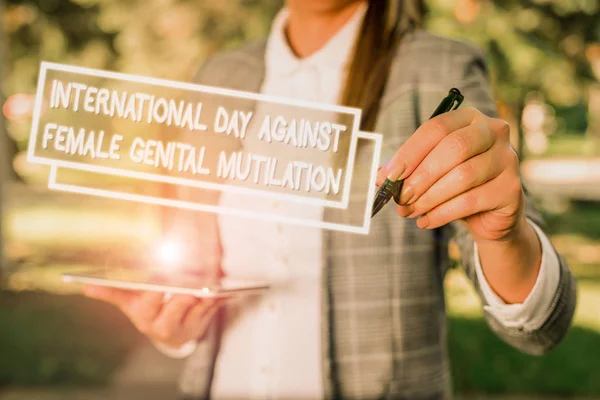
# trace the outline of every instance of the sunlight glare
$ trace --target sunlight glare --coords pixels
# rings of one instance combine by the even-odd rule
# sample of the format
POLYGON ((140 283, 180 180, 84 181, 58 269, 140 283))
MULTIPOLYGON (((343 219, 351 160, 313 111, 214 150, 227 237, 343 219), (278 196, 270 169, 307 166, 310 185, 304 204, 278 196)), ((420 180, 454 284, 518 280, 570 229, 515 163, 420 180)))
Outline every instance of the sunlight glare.
POLYGON ((162 265, 167 266, 171 268, 175 268, 180 265, 183 259, 183 247, 180 242, 173 240, 166 239, 160 243, 157 248, 157 256, 159 260, 162 265))

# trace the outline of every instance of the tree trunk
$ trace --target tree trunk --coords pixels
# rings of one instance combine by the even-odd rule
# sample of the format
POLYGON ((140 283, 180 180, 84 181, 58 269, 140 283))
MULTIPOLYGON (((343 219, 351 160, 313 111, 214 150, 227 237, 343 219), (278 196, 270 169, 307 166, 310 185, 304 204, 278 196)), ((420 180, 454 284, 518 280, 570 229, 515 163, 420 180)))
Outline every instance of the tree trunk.
MULTIPOLYGON (((3 205, 4 199, 4 189, 5 183, 8 179, 8 173, 6 170, 7 163, 6 159, 4 138, 6 137, 4 119, 4 115, 0 111, 0 184, 0 293, 1 293, 4 285, 3 278, 3 273, 5 265, 4 244, 4 209, 3 205)), ((0 18, 0 81, 3 80, 4 72, 3 68, 5 57, 4 58, 5 44, 2 22, 0 18)), ((4 15, 3 1, 0 1, 0 15, 4 15)), ((4 97, 2 92, 0 89, 0 105, 4 104, 4 97)))
MULTIPOLYGON (((6 132, 4 115, 0 111, 0 221, 4 221, 5 211, 4 205, 5 195, 5 191, 8 183, 15 180, 15 175, 12 164, 14 156, 14 144, 8 136, 6 132)), ((5 257, 4 238, 4 224, 0 222, 0 291, 4 286, 3 277, 7 265, 7 261, 5 257)), ((0 80, 4 80, 4 69, 6 57, 6 44, 2 24, 2 20, 0 17, 0 80)), ((0 89, 0 107, 5 103, 4 94, 0 89)), ((0 15, 4 15, 4 2, 0 0, 0 15)))

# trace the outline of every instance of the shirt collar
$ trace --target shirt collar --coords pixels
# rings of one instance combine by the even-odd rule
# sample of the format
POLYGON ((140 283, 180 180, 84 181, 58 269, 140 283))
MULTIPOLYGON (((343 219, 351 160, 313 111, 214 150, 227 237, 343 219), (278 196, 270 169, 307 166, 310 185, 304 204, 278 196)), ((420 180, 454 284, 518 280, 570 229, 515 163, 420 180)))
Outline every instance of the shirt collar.
POLYGON ((266 74, 270 75, 274 74, 283 75, 290 74, 299 68, 306 65, 337 69, 344 69, 350 61, 351 52, 367 8, 367 4, 363 4, 340 30, 320 49, 310 56, 302 59, 297 57, 289 46, 285 33, 285 27, 289 13, 287 8, 282 8, 273 21, 270 34, 268 38, 265 56, 266 74))

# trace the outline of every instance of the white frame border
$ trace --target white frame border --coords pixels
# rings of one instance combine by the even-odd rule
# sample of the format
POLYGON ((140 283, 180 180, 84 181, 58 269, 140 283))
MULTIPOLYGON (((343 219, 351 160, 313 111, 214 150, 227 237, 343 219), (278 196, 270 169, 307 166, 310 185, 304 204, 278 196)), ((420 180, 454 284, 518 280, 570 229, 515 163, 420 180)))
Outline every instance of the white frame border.
POLYGON ((38 78, 37 89, 28 149, 28 162, 86 171, 101 173, 150 181, 183 185, 221 191, 226 191, 251 194, 270 198, 295 201, 300 203, 322 205, 326 207, 345 209, 348 207, 351 183, 356 152, 356 147, 359 134, 359 127, 362 110, 355 108, 293 99, 195 84, 134 75, 102 70, 52 63, 43 61, 41 66, 38 78), (241 187, 166 176, 102 166, 96 166, 78 162, 73 162, 36 156, 35 151, 46 79, 46 70, 52 70, 90 76, 166 87, 221 95, 254 100, 349 114, 354 116, 343 192, 341 201, 326 200, 290 194, 273 192, 266 190, 241 187))
POLYGON ((370 229, 372 203, 375 195, 375 186, 377 169, 380 161, 382 142, 382 134, 359 132, 357 137, 371 140, 375 142, 371 168, 371 176, 365 209, 365 214, 362 226, 356 226, 313 220, 281 216, 265 213, 250 212, 233 208, 209 205, 142 195, 132 194, 60 183, 56 181, 58 165, 51 164, 48 186, 51 189, 61 191, 115 199, 132 201, 178 208, 238 216, 246 218, 252 218, 276 222, 280 222, 311 227, 361 234, 368 234, 370 229))

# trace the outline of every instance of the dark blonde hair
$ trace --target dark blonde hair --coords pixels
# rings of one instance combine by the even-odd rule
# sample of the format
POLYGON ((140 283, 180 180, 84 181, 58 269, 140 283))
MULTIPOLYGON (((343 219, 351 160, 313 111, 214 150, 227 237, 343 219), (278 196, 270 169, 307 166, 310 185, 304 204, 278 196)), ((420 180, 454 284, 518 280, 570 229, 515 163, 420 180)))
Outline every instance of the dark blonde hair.
POLYGON ((394 50, 403 35, 411 31, 422 27, 427 10, 424 0, 368 0, 368 7, 354 50, 354 55, 350 66, 341 100, 342 105, 361 108, 363 112, 361 131, 373 131, 379 106, 379 101, 383 92, 394 50))

